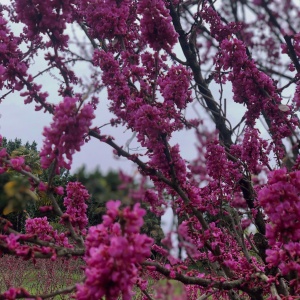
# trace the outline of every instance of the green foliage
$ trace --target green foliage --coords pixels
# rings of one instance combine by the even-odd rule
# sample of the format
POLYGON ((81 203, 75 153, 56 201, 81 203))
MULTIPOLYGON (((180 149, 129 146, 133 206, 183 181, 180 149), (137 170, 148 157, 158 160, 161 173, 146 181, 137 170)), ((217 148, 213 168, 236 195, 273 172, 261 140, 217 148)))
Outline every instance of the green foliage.
MULTIPOLYGON (((39 206, 50 205, 51 201, 48 197, 46 192, 41 192, 37 190, 33 192, 29 190, 30 185, 29 184, 28 179, 19 173, 13 170, 10 170, 0 176, 0 208, 2 212, 5 207, 7 207, 7 213, 4 212, 5 216, 11 212, 22 212, 24 209, 30 217, 39 217, 44 215, 39 212, 39 206), (15 200, 12 200, 8 203, 7 193, 13 194, 15 200), (29 201, 29 196, 36 201, 29 201)), ((37 149, 37 143, 35 142, 23 144, 21 139, 15 138, 15 140, 7 140, 4 136, 2 146, 6 148, 8 154, 12 157, 22 156, 25 160, 25 162, 31 169, 31 173, 40 178, 41 181, 48 182, 50 174, 50 170, 45 170, 41 168, 39 151, 37 149)), ((69 181, 74 181, 77 179, 73 176, 71 176, 69 170, 63 169, 60 174, 53 177, 52 182, 52 186, 61 186, 65 187, 69 181)), ((60 206, 63 207, 63 196, 59 196, 57 199, 60 206)), ((49 213, 47 216, 52 221, 56 219, 57 217, 49 213)), ((10 219, 10 215, 6 218, 10 219)))
POLYGON ((34 151, 32 152, 38 153, 37 148, 37 144, 34 140, 32 143, 29 143, 28 141, 24 144, 22 144, 22 140, 17 138, 16 137, 14 141, 10 140, 7 140, 7 138, 3 137, 2 143, 2 147, 7 149, 7 153, 11 155, 13 151, 23 147, 27 150, 30 151, 34 151))
MULTIPOLYGON (((27 210, 29 206, 34 206, 36 201, 38 200, 38 196, 31 188, 28 178, 13 170, 14 169, 9 169, 8 171, 0 175, 0 213, 11 222, 16 230, 22 231, 24 226, 24 222, 27 215, 27 210)), ((41 170, 39 160, 39 155, 36 148, 37 144, 35 142, 31 143, 27 142, 23 145, 21 139, 15 139, 14 141, 3 138, 2 147, 5 147, 8 153, 11 157, 22 156, 24 157, 26 164, 30 166, 34 174, 40 174, 41 170)))
MULTIPOLYGON (((131 204, 130 197, 130 190, 138 187, 134 184, 122 189, 118 188, 122 183, 118 173, 114 171, 109 171, 107 174, 103 175, 101 171, 97 168, 92 172, 88 172, 83 165, 75 175, 80 182, 87 188, 91 196, 88 211, 88 216, 90 225, 95 225, 101 223, 103 214, 105 214, 106 210, 105 206, 107 201, 112 200, 120 200, 125 205, 131 204)), ((148 210, 146 204, 141 205, 148 212, 144 218, 144 225, 142 228, 142 232, 153 238, 158 245, 164 236, 161 226, 160 218, 148 210)))
MULTIPOLYGON (((17 172, 12 169, 8 169, 5 173, 0 175, 0 213, 13 224, 14 229, 20 231, 24 231, 24 223, 27 216, 28 218, 28 212, 31 213, 33 208, 37 206, 37 201, 39 200, 39 196, 37 192, 31 190, 31 186, 28 178, 17 172)), ((36 147, 37 146, 36 142, 31 143, 27 142, 24 145, 21 140, 16 138, 14 141, 10 140, 8 141, 4 136, 2 144, 2 148, 6 148, 8 154, 12 157, 22 156, 25 160, 26 165, 30 167, 33 174, 37 176, 43 173, 40 164, 39 154, 36 147)))
POLYGON ((37 196, 34 192, 30 190, 30 185, 27 179, 20 175, 18 176, 12 172, 8 173, 8 172, 0 175, 0 209, 1 215, 10 221, 13 225, 15 230, 22 231, 24 222, 27 214, 27 209, 29 204, 33 205, 33 203, 37 200, 37 196))
MULTIPOLYGON (((52 185, 65 187, 71 181, 80 181, 87 189, 91 197, 88 204, 88 217, 90 225, 95 225, 101 223, 102 217, 106 211, 106 202, 110 200, 121 200, 124 205, 130 204, 130 190, 138 188, 134 183, 129 186, 121 189, 118 187, 122 184, 118 172, 112 170, 104 174, 97 168, 89 173, 83 165, 73 176, 69 171, 65 169, 61 170, 61 173, 52 178, 52 185)), ((35 217, 41 217, 46 215, 38 210, 40 206, 51 205, 51 201, 48 197, 46 192, 41 192, 37 190, 33 192, 29 189, 30 185, 27 178, 13 170, 0 175, 0 209, 14 225, 16 229, 22 230, 26 216, 35 217)), ((21 140, 16 138, 14 141, 3 138, 3 142, 2 147, 6 147, 10 157, 23 156, 27 165, 31 168, 31 172, 43 182, 49 182, 50 170, 41 169, 39 153, 35 142, 31 143, 27 142, 24 145, 21 140)), ((147 214, 144 219, 146 221, 141 231, 152 237, 159 244, 164 235, 160 225, 160 219, 148 210, 144 203, 143 208, 147 209, 147 214)), ((48 211, 47 216, 50 222, 55 225, 58 221, 57 216, 48 211)), ((62 196, 57 196, 57 201, 61 208, 64 209, 63 204, 64 195, 62 196)))
POLYGON ((90 225, 95 225, 101 223, 102 217, 106 210, 105 206, 107 201, 112 200, 120 200, 124 203, 126 200, 128 194, 128 190, 123 190, 117 189, 121 183, 118 173, 113 171, 109 171, 106 175, 103 175, 101 171, 97 168, 91 172, 87 172, 85 166, 82 166, 76 173, 74 176, 86 187, 89 192, 91 196, 89 205, 88 210, 88 216, 90 225))
POLYGON ((22 156, 25 160, 26 164, 31 168, 31 172, 36 175, 40 175, 44 172, 43 171, 40 164, 40 159, 39 152, 30 148, 26 147, 26 143, 25 146, 20 146, 20 147, 13 150, 10 155, 11 157, 15 157, 22 156))

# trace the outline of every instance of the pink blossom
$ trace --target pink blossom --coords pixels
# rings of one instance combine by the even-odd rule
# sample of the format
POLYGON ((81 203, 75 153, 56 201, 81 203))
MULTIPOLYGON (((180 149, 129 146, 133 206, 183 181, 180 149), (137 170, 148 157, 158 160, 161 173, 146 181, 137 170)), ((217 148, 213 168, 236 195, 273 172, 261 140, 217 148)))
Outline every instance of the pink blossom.
POLYGON ((17 37, 8 29, 7 25, 7 21, 4 19, 2 11, 0 13, 0 42, 1 40, 0 49, 0 63, 1 69, 0 86, 1 90, 4 87, 9 89, 18 90, 22 90, 23 84, 19 78, 23 76, 26 76, 28 65, 25 61, 20 60, 19 58, 22 57, 22 52, 19 48, 19 44, 21 39, 17 37))
POLYGON ((25 225, 26 233, 29 234, 35 235, 41 240, 57 244, 58 245, 70 248, 72 247, 69 243, 68 239, 64 233, 58 233, 56 229, 55 231, 53 228, 49 223, 46 216, 42 218, 39 218, 27 219, 25 225))
POLYGON ((158 50, 163 49, 169 52, 177 41, 177 37, 178 35, 175 31, 171 21, 171 17, 164 1, 162 0, 143 0, 139 1, 137 13, 142 15, 141 24, 141 28, 142 34, 145 39, 150 45, 154 50, 158 50))
POLYGON ((51 41, 48 46, 52 45, 55 47, 65 47, 68 40, 68 36, 63 34, 66 27, 66 23, 71 20, 71 10, 70 1, 64 1, 62 2, 54 0, 47 2, 36 0, 32 1, 24 0, 15 0, 15 9, 17 14, 18 20, 22 22, 27 25, 27 29, 26 33, 29 38, 34 39, 39 35, 43 34, 48 33, 51 41))
POLYGON ((101 0, 99 1, 93 0, 88 2, 84 1, 78 1, 80 4, 80 9, 82 17, 87 21, 91 29, 90 28, 90 33, 94 36, 100 37, 103 39, 111 39, 117 36, 125 36, 128 34, 130 22, 129 18, 130 16, 130 7, 132 4, 132 0, 123 0, 118 2, 111 0, 101 0))
POLYGON ((245 131, 243 142, 241 146, 241 157, 244 162, 247 162, 249 170, 255 174, 259 173, 263 165, 267 165, 269 160, 267 155, 269 151, 267 151, 268 145, 267 141, 264 140, 259 137, 259 130, 248 127, 245 131))
POLYGON ((76 297, 80 300, 88 299, 93 300, 99 299, 104 296, 108 299, 117 299, 121 293, 122 297, 129 300, 133 294, 132 289, 133 284, 138 280, 138 272, 137 265, 145 260, 150 254, 150 247, 153 240, 138 232, 143 223, 142 217, 146 213, 136 205, 131 209, 125 208, 122 212, 119 208, 120 202, 109 201, 107 204, 107 213, 102 224, 90 228, 86 240, 86 249, 85 260, 87 265, 85 271, 86 279, 83 285, 77 285, 77 292, 76 297), (116 222, 117 217, 121 219, 121 224, 116 222))
POLYGON ((20 236, 14 234, 10 234, 10 235, 6 237, 6 242, 9 249, 13 250, 17 249, 19 245, 20 245, 18 241, 20 237, 20 236))
POLYGON ((205 6, 201 14, 204 19, 210 24, 211 28, 211 33, 214 38, 218 41, 220 42, 223 40, 228 38, 228 36, 241 30, 242 24, 240 23, 231 22, 226 25, 224 25, 217 11, 215 10, 210 6, 205 6))
POLYGON ((231 25, 224 25, 219 15, 210 7, 206 7, 202 14, 205 20, 210 24, 213 34, 220 44, 220 50, 216 57, 215 61, 218 74, 214 79, 218 82, 226 82, 227 79, 232 82, 234 97, 234 101, 238 103, 244 103, 247 107, 247 111, 245 115, 246 119, 246 124, 253 128, 256 121, 262 113, 266 115, 269 121, 270 130, 275 144, 275 150, 281 158, 283 155, 281 139, 290 135, 297 124, 297 120, 291 117, 291 112, 278 112, 282 99, 278 94, 274 83, 270 77, 263 72, 259 71, 253 59, 250 58, 247 52, 246 46, 244 42, 232 36, 232 34, 239 30, 239 25, 234 23, 231 25), (222 71, 230 71, 228 76, 221 75, 222 71))
POLYGON ((10 161, 11 165, 15 170, 20 171, 24 165, 25 161, 26 160, 22 157, 14 157, 16 158, 12 158, 10 161))
POLYGON ((64 188, 62 186, 58 186, 57 188, 56 186, 54 190, 57 195, 63 195, 64 193, 64 188))
POLYGON ((51 206, 41 206, 40 208, 39 206, 39 211, 42 212, 44 212, 53 211, 53 207, 51 206))
POLYGON ((213 178, 217 180, 221 178, 228 184, 233 181, 236 182, 241 178, 241 174, 238 170, 239 166, 238 163, 235 163, 227 159, 224 147, 222 147, 216 139, 207 145, 207 151, 205 155, 207 162, 207 170, 209 175, 213 178))
POLYGON ((5 297, 3 299, 10 300, 14 300, 20 298, 20 297, 24 298, 28 296, 30 296, 29 292, 23 288, 17 288, 11 287, 4 293, 1 295, 0 293, 0 299, 1 297, 5 297))
POLYGON ((160 77, 157 83, 160 85, 161 91, 165 101, 173 103, 174 102, 179 109, 183 109, 186 107, 187 103, 192 101, 191 96, 191 91, 188 90, 189 86, 189 82, 190 74, 186 69, 181 66, 172 66, 168 71, 167 75, 164 78, 160 77))
POLYGON ((45 183, 41 181, 42 182, 40 182, 38 187, 39 191, 44 192, 47 190, 47 184, 45 184, 45 183))
POLYGON ((43 168, 48 168, 53 161, 56 160, 56 173, 59 173, 60 168, 70 169, 74 152, 79 151, 84 142, 84 135, 88 133, 89 128, 94 117, 92 106, 88 104, 84 105, 79 111, 77 108, 78 99, 75 98, 65 97, 63 101, 56 107, 51 127, 45 127, 43 134, 45 138, 43 147, 40 154, 41 158, 41 163, 43 168))
POLYGON ((80 232, 85 233, 85 229, 88 223, 87 214, 86 216, 87 210, 87 206, 86 202, 90 197, 88 192, 83 185, 79 182, 69 182, 66 188, 67 192, 67 196, 64 199, 64 206, 67 208, 65 213, 70 221, 74 228, 80 232))
MULTIPOLYGON (((284 168, 270 173, 268 177, 268 183, 264 188, 259 191, 258 198, 259 201, 269 218, 269 222, 266 227, 266 236, 271 247, 271 248, 266 251, 267 257, 266 259, 271 267, 278 266, 284 275, 286 275, 293 270, 300 276, 300 268, 298 260, 300 253, 300 245, 299 241, 300 237, 300 226, 298 221, 300 217, 300 206, 299 202, 300 190, 300 171, 288 173, 286 169, 284 168)), ((299 287, 299 281, 292 283, 299 287)))

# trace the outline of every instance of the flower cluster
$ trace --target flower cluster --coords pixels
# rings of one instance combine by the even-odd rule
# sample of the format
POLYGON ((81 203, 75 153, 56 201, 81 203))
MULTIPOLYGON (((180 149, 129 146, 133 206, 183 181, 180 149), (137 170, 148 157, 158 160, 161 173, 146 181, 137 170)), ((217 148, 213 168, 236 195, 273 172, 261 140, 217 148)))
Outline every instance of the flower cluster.
POLYGON ((41 240, 57 244, 57 245, 66 247, 70 248, 71 246, 69 243, 68 239, 64 233, 58 233, 58 231, 53 229, 53 228, 49 223, 46 216, 42 218, 39 218, 27 219, 25 225, 25 229, 27 234, 37 235, 36 236, 41 240))
POLYGON ((220 80, 224 83, 228 80, 232 82, 233 92, 234 93, 233 100, 237 103, 241 103, 247 105, 247 111, 245 115, 247 125, 254 127, 256 121, 262 113, 266 115, 269 121, 269 125, 275 146, 275 150, 279 157, 283 155, 281 139, 292 134, 292 131, 297 123, 296 118, 292 117, 289 109, 285 111, 280 111, 280 106, 282 100, 278 94, 275 84, 270 77, 263 72, 259 71, 253 59, 248 56, 246 47, 243 41, 233 37, 234 30, 230 30, 222 24, 220 16, 209 7, 203 13, 204 19, 209 22, 212 29, 220 44, 220 50, 216 57, 216 69, 218 74, 215 79, 218 83, 220 80), (229 70, 229 74, 226 76, 221 73, 229 70), (223 35, 225 29, 227 37, 223 35), (212 13, 215 17, 211 18, 212 13))
POLYGON ((64 199, 64 206, 67 208, 65 213, 62 218, 62 222, 65 217, 67 216, 74 228, 79 230, 84 235, 86 231, 85 229, 88 223, 88 219, 86 214, 87 210, 87 204, 85 203, 89 198, 89 194, 83 185, 79 182, 69 182, 66 189, 67 191, 67 195, 64 199))
POLYGON ((2 141, 2 137, 0 134, 0 174, 4 173, 5 172, 9 169, 13 169, 17 171, 21 171, 23 170, 31 172, 30 166, 26 165, 25 160, 23 156, 20 156, 10 157, 8 153, 6 148, 1 148, 2 141))
POLYGON ((172 105, 173 101, 179 109, 183 109, 186 107, 187 103, 192 101, 191 96, 191 91, 188 90, 189 84, 190 75, 187 69, 180 66, 172 66, 168 71, 167 75, 164 78, 160 77, 158 81, 163 97, 165 102, 171 102, 172 105))
POLYGON ((222 42, 217 64, 219 69, 221 67, 225 70, 232 67, 232 72, 228 75, 228 79, 232 82, 234 96, 233 98, 236 103, 245 103, 248 108, 246 115, 247 122, 250 126, 254 126, 255 120, 259 118, 259 115, 263 112, 267 115, 270 121, 270 127, 273 137, 276 142, 291 134, 291 128, 294 128, 295 119, 290 119, 290 114, 289 110, 284 112, 279 109, 281 103, 281 99, 277 93, 276 88, 272 80, 264 73, 258 70, 253 60, 249 59, 246 53, 245 45, 240 41, 236 39, 227 40, 227 39, 222 42))
POLYGON ((141 23, 140 25, 142 34, 144 38, 154 50, 158 50, 163 49, 170 52, 172 48, 177 41, 178 34, 176 33, 172 24, 171 17, 164 1, 162 0, 143 0, 139 1, 137 13, 142 15, 141 23))
POLYGON ((296 271, 299 277, 300 273, 300 267, 298 259, 300 252, 300 245, 299 241, 300 237, 300 225, 299 221, 300 215, 300 171, 288 173, 285 168, 271 172, 268 177, 268 184, 258 192, 258 201, 268 216, 269 222, 266 227, 266 236, 271 247, 271 249, 266 250, 267 260, 271 266, 278 266, 285 276, 291 271, 296 271))
POLYGON ((11 158, 10 163, 13 169, 17 170, 18 171, 23 170, 21 169, 25 167, 25 161, 24 157, 13 157, 15 158, 11 158))
POLYGON ((242 27, 242 24, 240 23, 231 22, 225 25, 223 23, 218 13, 210 6, 206 6, 201 13, 202 18, 205 20, 210 24, 211 28, 211 34, 216 40, 220 42, 225 39, 226 39, 233 34, 234 34, 240 31, 242 27))
MULTIPOLYGON (((63 34, 66 27, 66 23, 71 21, 71 6, 69 0, 65 1, 52 0, 47 2, 38 0, 31 1, 27 0, 16 0, 14 8, 17 14, 18 20, 24 23, 27 27, 26 34, 29 39, 35 39, 42 34, 46 34, 50 37, 51 41, 48 45, 49 47, 51 45, 55 47, 67 47, 68 36, 63 34)), ((42 39, 41 35, 38 40, 42 39)))
POLYGON ((250 172, 254 174, 258 174, 262 170, 263 166, 267 165, 269 161, 268 155, 270 151, 270 146, 266 140, 262 139, 259 135, 259 130, 255 128, 247 127, 245 130, 242 142, 241 144, 231 145, 230 152, 234 157, 239 158, 244 162, 243 165, 244 167, 247 163, 247 168, 250 172))
MULTIPOLYGON (((25 161, 24 157, 21 156, 17 157, 11 158, 9 162, 7 163, 2 163, 0 169, 0 174, 6 171, 7 171, 7 169, 11 168, 17 171, 26 170, 26 171, 30 171, 30 167, 26 165, 25 166, 25 161)), ((8 155, 5 148, 2 148, 0 152, 0 160, 1 162, 1 158, 6 159, 8 158, 8 155)))
POLYGON ((48 168, 53 161, 56 160, 56 172, 59 173, 59 169, 62 168, 70 169, 72 161, 72 157, 75 151, 79 151, 84 142, 84 135, 88 133, 89 128, 94 117, 92 105, 86 104, 79 110, 76 105, 78 101, 76 98, 65 97, 63 101, 56 107, 52 123, 50 127, 45 127, 43 134, 45 138, 43 147, 40 154, 41 158, 41 163, 43 168, 48 168))
POLYGON ((130 96, 130 90, 127 83, 126 78, 121 72, 119 68, 119 64, 117 60, 115 60, 112 53, 106 53, 105 51, 101 51, 95 50, 93 60, 95 66, 100 66, 103 72, 102 79, 103 83, 107 85, 108 92, 109 98, 112 102, 111 106, 111 110, 119 117, 123 118, 126 113, 124 107, 124 103, 126 103, 130 96))
POLYGON ((138 140, 144 145, 142 146, 148 146, 150 149, 151 143, 153 146, 153 141, 160 138, 160 134, 169 136, 172 131, 172 127, 171 118, 167 116, 163 110, 156 106, 153 106, 149 104, 143 104, 145 105, 140 105, 137 109, 135 113, 135 120, 132 121, 134 127, 138 132, 137 136, 138 140))
MULTIPOLYGON (((48 246, 39 246, 37 245, 31 246, 26 243, 23 242, 33 238, 34 234, 14 234, 12 233, 8 235, 0 235, 0 240, 5 243, 5 248, 6 248, 14 253, 18 256, 24 257, 25 259, 34 258, 35 254, 50 255, 52 260, 55 260, 57 256, 55 248, 48 246)), ((64 240, 62 239, 57 241, 59 242, 55 245, 61 246, 60 242, 64 240)), ((66 244, 67 248, 71 248, 71 246, 66 244)), ((53 238, 52 240, 53 244, 55 241, 53 238)))
POLYGON ((130 10, 130 5, 132 4, 132 0, 124 0, 120 1, 110 0, 93 0, 91 1, 79 1, 80 5, 80 9, 81 13, 85 20, 89 25, 90 29, 90 33, 94 36, 98 38, 107 39, 111 39, 117 36, 123 36, 127 34, 128 30, 128 21, 130 10))
POLYGON ((170 178, 170 173, 175 173, 178 180, 185 182, 186 167, 185 162, 179 154, 179 146, 168 147, 167 144, 173 132, 182 128, 183 126, 181 119, 181 109, 185 108, 187 103, 191 101, 191 95, 188 90, 189 80, 189 73, 184 67, 174 67, 170 68, 165 76, 158 76, 157 71, 159 68, 166 69, 169 67, 164 63, 165 57, 161 57, 157 54, 153 55, 147 52, 141 56, 141 61, 145 67, 133 66, 126 61, 127 57, 125 52, 122 53, 124 60, 120 61, 116 60, 111 53, 107 53, 103 51, 95 51, 94 56, 94 64, 100 66, 103 72, 102 80, 108 87, 108 94, 111 101, 112 99, 111 110, 124 122, 126 122, 128 127, 137 133, 137 139, 143 147, 149 149, 150 166, 159 169, 164 175, 170 178), (135 76, 146 78, 139 82, 140 86, 140 91, 137 89, 131 89, 128 85, 128 80, 132 81, 135 76), (162 103, 156 99, 154 87, 157 88, 158 84, 165 101, 162 103), (174 171, 170 170, 173 167, 174 171))
POLYGON ((19 79, 20 76, 26 76, 27 71, 28 67, 27 63, 22 60, 21 61, 22 53, 19 48, 20 38, 14 36, 12 32, 7 28, 7 22, 4 18, 0 10, 0 89, 5 88, 18 90, 22 90, 23 84, 19 79))
POLYGON ((125 300, 131 299, 132 293, 132 287, 138 278, 138 270, 137 265, 145 260, 150 254, 150 250, 153 240, 145 235, 139 233, 140 229, 143 224, 143 217, 146 211, 139 207, 136 203, 132 209, 128 207, 122 210, 120 209, 121 201, 109 201, 107 204, 107 214, 103 216, 103 223, 96 226, 90 227, 86 240, 86 249, 85 260, 87 265, 85 271, 86 279, 84 285, 77 285, 77 294, 76 296, 78 300, 95 300, 100 299, 105 296, 108 299, 118 299, 120 292, 125 300))
MULTIPOLYGON (((245 278, 250 278, 255 270, 263 268, 257 259, 253 258, 251 265, 244 255, 236 255, 241 251, 241 247, 231 235, 225 230, 220 228, 218 224, 221 220, 215 222, 211 222, 206 230, 203 229, 194 216, 188 220, 181 223, 178 228, 178 232, 181 237, 180 242, 180 246, 183 246, 187 252, 188 256, 195 261, 201 261, 205 263, 205 261, 217 262, 225 268, 230 269, 229 273, 233 271, 237 274, 244 274, 245 278), (210 246, 210 250, 205 253, 203 250, 208 243, 210 246), (218 253, 219 249, 222 249, 222 253, 218 253)), ((250 248, 250 244, 246 243, 245 247, 250 248)), ((202 273, 203 278, 206 275, 202 273)), ((212 271, 211 275, 215 275, 212 271)))
POLYGON ((34 110, 39 111, 43 109, 44 109, 44 111, 52 112, 53 108, 53 105, 46 102, 46 100, 49 95, 47 92, 42 92, 41 90, 42 86, 35 83, 33 83, 33 79, 32 76, 28 76, 27 80, 28 84, 31 84, 31 88, 28 90, 21 93, 20 92, 20 96, 25 97, 26 97, 24 100, 24 104, 27 104, 32 103, 33 99, 37 103, 34 110))
POLYGON ((246 53, 245 45, 240 41, 234 38, 229 40, 227 39, 223 40, 221 44, 221 50, 218 56, 217 63, 217 69, 220 70, 223 68, 223 70, 232 69, 227 78, 232 82, 234 96, 233 98, 235 102, 246 104, 248 109, 246 113, 246 121, 249 126, 253 127, 261 113, 268 115, 270 130, 279 155, 283 154, 281 150, 281 139, 291 134, 291 129, 294 129, 297 122, 297 120, 291 116, 291 111, 288 109, 285 111, 280 110, 281 99, 276 91, 276 87, 271 78, 264 73, 258 70, 253 60, 249 59, 246 53))
POLYGON ((229 184, 233 182, 237 182, 241 177, 238 167, 240 166, 238 164, 228 160, 226 154, 224 147, 222 147, 216 139, 209 144, 207 144, 207 151, 205 155, 207 162, 207 169, 208 173, 213 179, 218 180, 222 179, 222 180, 229 184))
POLYGON ((267 226, 267 235, 270 245, 274 245, 276 241, 284 242, 290 240, 295 242, 300 239, 300 225, 297 221, 300 216, 300 207, 299 203, 300 189, 300 171, 288 173, 286 169, 284 168, 270 173, 268 177, 268 185, 259 191, 258 198, 259 202, 263 207, 269 218, 270 222, 267 226))
POLYGON ((145 191, 143 201, 149 204, 150 204, 149 210, 155 214, 156 216, 161 217, 164 213, 164 208, 163 210, 164 205, 167 206, 164 198, 162 195, 162 193, 158 193, 153 190, 148 189, 148 190, 145 191))

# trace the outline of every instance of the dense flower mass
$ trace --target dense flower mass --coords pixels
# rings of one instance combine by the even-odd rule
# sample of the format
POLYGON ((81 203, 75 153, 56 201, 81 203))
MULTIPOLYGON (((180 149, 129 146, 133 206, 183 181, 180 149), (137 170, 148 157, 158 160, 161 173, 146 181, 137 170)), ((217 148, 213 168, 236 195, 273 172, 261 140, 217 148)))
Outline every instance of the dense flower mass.
POLYGON ((89 128, 94 117, 92 106, 88 104, 84 105, 79 111, 77 107, 78 99, 75 98, 65 97, 63 101, 56 107, 51 127, 45 127, 43 135, 45 136, 44 145, 40 154, 41 158, 41 163, 43 168, 48 168, 53 161, 56 160, 56 172, 59 173, 59 169, 62 168, 70 169, 72 161, 72 157, 75 151, 79 151, 84 142, 84 135, 88 133, 89 128))
POLYGON ((291 114, 290 108, 279 112, 282 99, 277 93, 275 84, 269 76, 257 68, 254 60, 250 57, 244 42, 237 38, 232 34, 236 33, 237 28, 223 25, 219 15, 210 8, 206 8, 202 14, 205 20, 209 22, 213 33, 220 44, 220 49, 215 60, 218 77, 216 75, 216 80, 225 83, 227 79, 232 82, 233 101, 247 105, 246 122, 249 126, 254 127, 256 121, 262 113, 267 116, 271 134, 273 137, 276 151, 281 158, 283 154, 281 144, 281 139, 291 134, 291 130, 295 128, 297 121, 291 114), (229 70, 228 75, 221 75, 221 73, 229 70), (211 18, 212 14, 215 18, 211 18))
POLYGON ((163 49, 169 51, 171 51, 172 48, 177 41, 177 37, 178 35, 175 31, 173 26, 171 22, 171 17, 168 10, 166 6, 166 2, 162 0, 143 0, 139 1, 137 13, 142 15, 141 24, 141 28, 142 34, 144 38, 154 50, 158 50, 163 49))
POLYGON ((9 29, 7 25, 7 21, 5 20, 1 11, 0 12, 0 89, 6 88, 16 90, 22 90, 23 84, 18 77, 26 75, 28 66, 27 63, 21 60, 22 53, 18 47, 21 39, 15 36, 9 29))
POLYGON ((233 84, 234 101, 238 103, 246 103, 248 110, 246 114, 247 122, 249 125, 253 126, 261 113, 264 112, 269 116, 272 133, 279 138, 287 136, 290 132, 289 123, 291 127, 293 123, 289 121, 288 116, 289 112, 283 113, 276 113, 280 109, 277 107, 281 104, 281 100, 276 91, 273 82, 267 75, 259 71, 253 61, 247 55, 245 45, 239 40, 234 38, 229 40, 227 39, 223 40, 221 44, 221 51, 219 54, 217 62, 218 68, 223 68, 224 71, 232 67, 232 71, 228 76, 228 78, 233 84))
POLYGON ((216 140, 208 144, 207 147, 206 157, 207 161, 207 169, 208 173, 213 179, 217 180, 221 179, 228 183, 232 181, 238 181, 241 175, 238 171, 239 164, 227 159, 224 147, 220 146, 216 140))
POLYGON ((27 219, 25 225, 25 229, 27 234, 37 235, 36 236, 41 240, 57 244, 58 245, 67 247, 71 247, 68 240, 67 236, 63 233, 59 233, 58 231, 53 229, 53 228, 49 223, 46 216, 42 218, 39 218, 27 219))
POLYGON ((217 11, 215 10, 210 6, 205 6, 201 14, 204 19, 210 24, 211 28, 211 33, 214 38, 218 41, 220 42, 225 39, 241 30, 242 24, 240 23, 235 22, 231 22, 225 25, 223 23, 217 11))
POLYGON ((27 27, 26 34, 28 38, 33 39, 37 38, 41 40, 41 34, 45 34, 49 35, 51 42, 49 45, 53 45, 55 48, 59 46, 65 47, 67 44, 68 36, 63 34, 66 27, 66 23, 71 21, 71 4, 69 0, 65 1, 52 0, 47 2, 38 0, 31 1, 25 0, 16 0, 15 3, 15 8, 17 15, 18 20, 24 23, 27 27))
POLYGON ((66 211, 64 215, 63 214, 63 219, 68 218, 73 226, 84 234, 85 234, 86 230, 85 229, 87 225, 88 221, 87 214, 86 216, 87 210, 87 204, 85 203, 90 197, 88 192, 83 185, 79 182, 69 182, 66 189, 67 191, 67 195, 64 199, 64 206, 66 207, 66 211))
POLYGON ((241 153, 240 155, 243 161, 247 162, 250 172, 255 174, 260 173, 261 167, 268 164, 268 159, 267 155, 268 151, 268 145, 267 141, 260 138, 258 129, 253 129, 249 127, 245 131, 245 133, 241 147, 241 153))
POLYGON ((94 0, 90 1, 78 1, 80 4, 80 8, 82 17, 84 17, 90 26, 90 31, 92 36, 111 39, 117 36, 125 36, 128 32, 128 27, 130 24, 130 20, 128 20, 130 12, 130 7, 132 4, 132 0, 123 0, 119 1, 111 0, 103 0, 97 1, 94 0))
POLYGON ((269 174, 268 179, 268 185, 261 190, 258 195, 258 199, 268 216, 270 222, 267 226, 267 231, 266 236, 268 237, 270 245, 274 245, 278 241, 284 243, 289 240, 295 242, 300 239, 300 225, 297 221, 300 216, 300 171, 288 173, 286 169, 279 169, 269 174))
POLYGON ((143 234, 140 234, 140 229, 143 224, 143 217, 145 214, 145 210, 141 209, 138 203, 131 209, 128 207, 122 210, 120 209, 121 201, 109 201, 107 204, 107 213, 103 217, 103 223, 96 226, 90 227, 86 240, 86 249, 85 260, 87 265, 85 271, 86 279, 84 285, 77 285, 77 300, 98 300, 105 296, 108 299, 118 299, 121 293, 123 299, 129 300, 133 294, 132 287, 138 277, 138 265, 150 256, 150 248, 152 243, 152 239, 143 234))
MULTIPOLYGON (((258 193, 258 199, 268 216, 269 220, 266 230, 266 236, 271 247, 271 248, 266 251, 267 255, 267 262, 273 267, 279 267, 283 274, 286 275, 291 272, 295 272, 300 276, 300 270, 298 262, 298 258, 300 254, 300 226, 299 222, 300 214, 300 171, 288 173, 286 169, 279 169, 269 174, 268 179, 268 184, 258 193)), ((299 290, 300 286, 298 280, 293 283, 299 290)))
POLYGON ((168 72, 165 78, 160 78, 157 83, 160 85, 161 91, 165 101, 168 102, 174 102, 179 109, 183 109, 186 107, 187 103, 192 101, 191 96, 191 91, 188 90, 189 86, 189 79, 190 75, 188 71, 184 68, 180 66, 173 66, 168 72))

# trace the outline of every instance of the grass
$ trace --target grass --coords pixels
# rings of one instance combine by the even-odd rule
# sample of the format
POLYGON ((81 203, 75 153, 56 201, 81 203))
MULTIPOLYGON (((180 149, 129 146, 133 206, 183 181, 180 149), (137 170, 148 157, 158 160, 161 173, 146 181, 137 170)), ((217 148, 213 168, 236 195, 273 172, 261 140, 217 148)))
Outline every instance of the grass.
MULTIPOLYGON (((74 260, 68 260, 60 258, 55 261, 37 259, 35 265, 32 261, 25 261, 21 258, 4 255, 0 260, 0 294, 12 287, 23 287, 32 295, 48 294, 60 289, 73 285, 78 282, 82 281, 84 274, 82 270, 83 263, 80 259, 74 260)), ((168 300, 185 300, 185 292, 182 284, 177 281, 163 279, 156 281, 149 279, 147 291, 153 299, 168 300)), ((140 300, 145 296, 138 287, 134 288, 135 294, 132 300, 140 300)), ((64 300, 71 299, 71 294, 59 295, 51 299, 55 300, 64 300)))
MULTIPOLYGON (((74 260, 72 259, 68 260, 60 258, 54 261, 38 259, 35 264, 31 261, 24 262, 21 258, 4 255, 0 260, 0 293, 3 293, 11 287, 23 287, 31 294, 35 295, 40 294, 47 294, 74 284, 83 278, 82 263, 80 259, 74 260)), ((63 300, 70 299, 70 295, 61 295, 51 299, 58 300, 63 300)))

